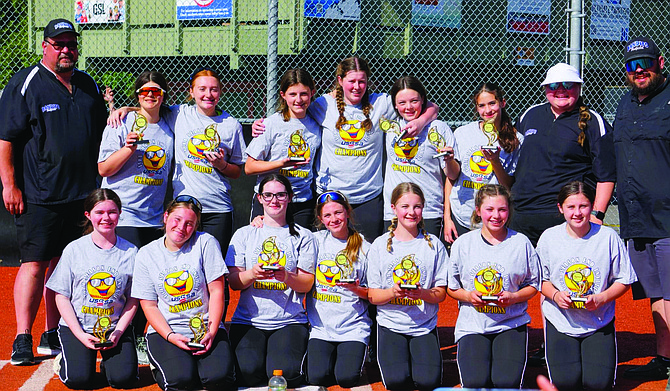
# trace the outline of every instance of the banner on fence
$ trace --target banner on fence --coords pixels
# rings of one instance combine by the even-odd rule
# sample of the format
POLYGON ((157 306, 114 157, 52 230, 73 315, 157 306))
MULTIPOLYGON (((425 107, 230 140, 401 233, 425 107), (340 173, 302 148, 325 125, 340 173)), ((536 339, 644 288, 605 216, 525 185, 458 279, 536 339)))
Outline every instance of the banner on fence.
POLYGON ((361 10, 359 0, 305 0, 305 16, 309 17, 346 20, 360 20, 361 10))
POLYGON ((75 4, 74 22, 79 24, 100 23, 119 23, 125 21, 125 0, 76 0, 74 6, 75 4))
POLYGON ((522 0, 509 0, 507 8, 507 31, 512 32, 542 34, 549 34, 550 24, 551 0, 536 0, 532 1, 522 0))
POLYGON ((631 0, 592 0, 590 33, 589 34, 590 38, 617 41, 627 41, 629 38, 630 12, 631 0))
POLYGON ((460 28, 461 16, 461 0, 414 0, 412 10, 412 24, 418 26, 440 27, 447 28, 460 28))
POLYGON ((176 11, 178 20, 214 19, 228 18, 232 17, 232 0, 176 0, 176 11))

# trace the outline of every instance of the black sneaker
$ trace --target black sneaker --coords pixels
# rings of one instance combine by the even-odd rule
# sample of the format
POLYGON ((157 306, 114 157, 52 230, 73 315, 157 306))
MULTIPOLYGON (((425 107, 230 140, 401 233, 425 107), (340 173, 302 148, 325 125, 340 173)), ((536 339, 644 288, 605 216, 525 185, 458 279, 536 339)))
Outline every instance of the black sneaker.
POLYGON ((32 350, 33 345, 32 338, 31 334, 19 334, 15 339, 13 343, 13 350, 11 356, 11 365, 27 365, 34 364, 34 356, 32 350))
POLYGON ((662 380, 668 378, 668 370, 670 366, 670 363, 658 357, 651 359, 651 361, 645 365, 639 366, 629 369, 624 372, 624 377, 628 378, 650 380, 662 380))
POLYGON ((41 355, 54 356, 61 353, 60 341, 58 337, 57 328, 52 329, 47 331, 42 334, 40 339, 40 343, 37 349, 37 353, 41 355))

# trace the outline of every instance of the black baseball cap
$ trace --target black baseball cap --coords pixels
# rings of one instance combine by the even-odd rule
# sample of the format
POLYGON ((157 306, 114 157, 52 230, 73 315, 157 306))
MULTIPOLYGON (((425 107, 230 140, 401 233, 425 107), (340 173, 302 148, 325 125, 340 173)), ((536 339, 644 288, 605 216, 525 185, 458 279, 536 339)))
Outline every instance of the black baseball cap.
POLYGON ((50 21, 47 25, 44 30, 44 38, 52 38, 57 36, 63 33, 72 33, 78 36, 81 35, 76 32, 72 23, 66 19, 55 19, 50 21))
POLYGON ((648 58, 657 59, 661 55, 660 51, 655 43, 651 38, 645 37, 636 37, 629 40, 626 44, 624 51, 624 63, 634 59, 643 58, 648 58))

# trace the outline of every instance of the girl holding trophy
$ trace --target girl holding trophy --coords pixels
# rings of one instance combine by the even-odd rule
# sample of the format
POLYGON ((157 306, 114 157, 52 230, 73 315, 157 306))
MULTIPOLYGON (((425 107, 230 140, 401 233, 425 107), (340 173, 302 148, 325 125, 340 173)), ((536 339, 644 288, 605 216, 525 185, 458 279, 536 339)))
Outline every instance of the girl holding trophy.
POLYGON ((149 359, 154 368, 152 374, 161 389, 189 389, 202 386, 207 389, 224 389, 233 386, 233 360, 227 334, 222 321, 224 306, 224 278, 228 271, 224 263, 218 241, 211 234, 195 231, 199 225, 202 206, 196 198, 188 195, 180 195, 169 204, 163 216, 165 236, 141 248, 137 253, 132 292, 132 296, 139 299, 148 321, 147 344, 149 359))
POLYGON ((369 342, 371 322, 368 311, 367 266, 367 255, 370 245, 353 227, 352 209, 345 196, 336 191, 327 191, 317 198, 315 214, 318 218, 317 226, 325 229, 315 233, 318 250, 318 257, 316 261, 316 281, 311 293, 306 297, 307 313, 311 328, 307 351, 307 379, 310 384, 325 386, 335 383, 344 388, 350 388, 356 385, 360 379, 365 357, 366 347, 369 342))
POLYGON ((531 320, 527 310, 528 302, 540 289, 540 277, 539 260, 529 240, 523 235, 506 227, 511 213, 510 193, 508 189, 500 185, 487 184, 480 188, 475 198, 475 211, 472 218, 473 225, 481 223, 482 228, 467 233, 459 237, 452 246, 449 270, 448 295, 459 301, 459 314, 455 328, 455 340, 458 344, 457 359, 462 386, 469 388, 520 388, 526 363, 527 325, 531 320))
POLYGON ((375 240, 368 253, 368 278, 370 303, 377 305, 377 357, 384 385, 388 389, 434 389, 440 385, 442 373, 442 360, 436 327, 439 304, 446 296, 448 256, 442 243, 437 237, 426 232, 422 217, 423 206, 425 201, 421 188, 413 182, 402 182, 393 190, 391 200, 395 216, 388 232, 375 240))
POLYGON ((470 230, 470 219, 475 209, 474 200, 477 189, 488 183, 497 184, 510 188, 512 184, 523 136, 516 131, 510 117, 505 110, 506 104, 502 89, 494 83, 483 83, 476 91, 473 97, 473 101, 476 112, 480 119, 458 128, 454 133, 458 147, 456 159, 461 162, 461 173, 455 181, 445 183, 445 210, 444 214, 445 226, 445 240, 451 243, 460 235, 470 230))
POLYGON ((595 198, 594 190, 582 182, 574 181, 562 187, 558 196, 558 207, 567 222, 546 230, 540 237, 537 248, 542 268, 542 293, 546 298, 541 305, 545 320, 545 344, 547 364, 551 380, 560 390, 576 389, 611 390, 614 383, 617 363, 617 353, 614 324, 615 300, 623 295, 637 278, 631 264, 626 246, 617 233, 610 228, 589 221, 595 198))
POLYGON ((78 389, 89 387, 95 375, 97 352, 101 353, 104 370, 109 385, 115 388, 127 388, 137 379, 138 369, 132 329, 129 325, 137 309, 137 300, 129 296, 137 247, 115 234, 121 211, 121 201, 113 191, 108 189, 96 189, 84 201, 84 213, 87 220, 84 236, 67 245, 60 260, 45 287, 56 293, 56 304, 61 315, 58 331, 63 353, 55 358, 54 368, 62 382, 68 387, 78 389))

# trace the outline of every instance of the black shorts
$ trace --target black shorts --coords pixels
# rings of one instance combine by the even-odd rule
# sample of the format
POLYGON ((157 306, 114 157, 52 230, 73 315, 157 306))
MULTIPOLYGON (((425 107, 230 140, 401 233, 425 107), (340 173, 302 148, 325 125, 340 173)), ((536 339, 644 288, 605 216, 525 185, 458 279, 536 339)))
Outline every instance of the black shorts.
POLYGON ((15 218, 15 223, 17 230, 17 238, 22 262, 48 261, 55 257, 60 256, 65 246, 74 240, 82 236, 84 216, 83 199, 65 204, 51 205, 43 205, 27 203, 25 207, 25 213, 15 218))

